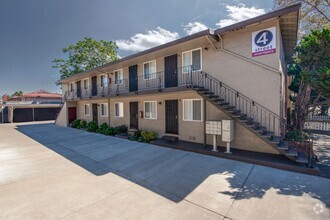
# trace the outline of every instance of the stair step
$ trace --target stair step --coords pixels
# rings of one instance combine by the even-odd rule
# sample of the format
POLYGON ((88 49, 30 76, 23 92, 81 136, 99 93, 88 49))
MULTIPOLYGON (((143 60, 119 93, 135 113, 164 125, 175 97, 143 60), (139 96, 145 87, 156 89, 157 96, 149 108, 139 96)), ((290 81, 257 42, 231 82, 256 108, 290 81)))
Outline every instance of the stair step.
POLYGON ((235 108, 235 106, 225 106, 224 108, 227 110, 229 110, 235 108))
POLYGON ((161 138, 164 140, 170 142, 176 142, 178 139, 178 137, 176 136, 165 135, 161 138))
POLYGON ((286 155, 289 156, 297 157, 298 155, 298 154, 297 150, 293 147, 289 146, 288 151, 287 149, 286 155))
POLYGON ((258 125, 258 126, 254 128, 255 130, 256 131, 262 134, 265 134, 263 133, 267 132, 266 127, 263 127, 258 125))
POLYGON ((260 123, 259 122, 251 121, 247 121, 246 124, 250 127, 256 130, 258 130, 260 127, 260 123))
POLYGON ((221 106, 225 106, 230 104, 227 102, 223 102, 218 104, 221 106))
POLYGON ((201 87, 199 88, 195 88, 194 90, 198 91, 196 92, 208 91, 210 90, 203 88, 205 87, 201 87))
POLYGON ((223 102, 224 100, 220 98, 214 98, 216 99, 212 99, 212 101, 217 102, 223 102))
POLYGON ((210 90, 205 90, 197 92, 200 94, 203 94, 205 96, 214 94, 215 93, 208 91, 210 90))
POLYGON ((296 162, 301 163, 308 164, 308 157, 305 155, 299 152, 298 151, 298 155, 296 159, 296 162))
POLYGON ((192 88, 195 89, 204 89, 204 87, 203 86, 193 85, 192 88))
POLYGON ((217 99, 220 97, 216 95, 209 95, 205 97, 208 98, 212 100, 217 99))
POLYGON ((269 139, 269 143, 277 144, 278 145, 281 141, 281 137, 279 136, 273 136, 269 139))
POLYGON ((278 144, 278 147, 276 147, 280 150, 288 150, 289 149, 289 145, 288 142, 282 141, 278 144))
POLYGON ((262 136, 267 138, 271 138, 274 134, 275 133, 267 131, 263 133, 262 132, 262 136))

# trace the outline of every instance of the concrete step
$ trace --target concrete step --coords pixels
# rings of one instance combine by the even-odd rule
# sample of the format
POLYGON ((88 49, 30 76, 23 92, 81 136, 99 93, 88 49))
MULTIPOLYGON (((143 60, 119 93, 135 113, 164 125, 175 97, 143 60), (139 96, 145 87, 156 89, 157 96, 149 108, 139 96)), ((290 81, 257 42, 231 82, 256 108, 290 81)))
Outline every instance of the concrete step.
POLYGON ((164 140, 170 142, 176 142, 178 139, 178 137, 176 136, 165 135, 161 138, 164 140))

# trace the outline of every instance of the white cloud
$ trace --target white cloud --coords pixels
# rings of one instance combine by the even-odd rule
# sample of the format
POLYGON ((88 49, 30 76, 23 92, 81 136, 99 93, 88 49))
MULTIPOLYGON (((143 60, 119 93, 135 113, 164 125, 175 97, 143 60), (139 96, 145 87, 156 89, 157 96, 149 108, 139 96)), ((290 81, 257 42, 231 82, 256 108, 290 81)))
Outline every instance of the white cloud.
POLYGON ((189 22, 189 23, 183 26, 184 30, 188 36, 189 35, 205 30, 209 28, 208 27, 202 23, 198 22, 189 22))
POLYGON ((116 43, 119 48, 119 49, 128 51, 137 52, 141 51, 160 45, 177 39, 181 36, 176 32, 171 32, 167 30, 157 26, 156 30, 149 30, 144 34, 142 33, 138 33, 131 37, 130 40, 117 40, 116 43))
POLYGON ((221 19, 216 25, 220 27, 224 27, 238 22, 261 15, 265 13, 266 13, 265 9, 259 8, 257 8, 253 6, 250 8, 247 7, 243 4, 241 4, 237 6, 226 5, 227 11, 229 13, 228 16, 230 18, 226 19, 221 19))

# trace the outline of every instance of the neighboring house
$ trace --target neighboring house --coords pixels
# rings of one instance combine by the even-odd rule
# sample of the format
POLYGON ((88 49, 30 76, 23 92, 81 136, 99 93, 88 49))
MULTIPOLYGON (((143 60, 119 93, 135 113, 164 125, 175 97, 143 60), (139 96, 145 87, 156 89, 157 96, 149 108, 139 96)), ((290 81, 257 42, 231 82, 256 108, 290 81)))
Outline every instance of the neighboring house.
MULTIPOLYGON (((289 80, 286 70, 287 61, 291 59, 297 40, 297 33, 299 20, 300 4, 295 5, 213 31, 207 30, 146 50, 99 67, 58 81, 62 87, 64 96, 66 101, 55 124, 62 126, 67 126, 76 118, 90 121, 94 120, 101 124, 105 122, 111 126, 127 125, 131 129, 149 130, 157 132, 160 138, 166 135, 177 137, 181 140, 211 144, 213 138, 205 133, 205 120, 235 119, 235 138, 231 145, 235 148, 274 154, 281 154, 286 147, 281 145, 281 138, 285 132, 286 122, 286 110, 289 105, 289 93, 287 86, 289 80)), ((218 145, 225 145, 219 139, 218 145)))
POLYGON ((62 102, 62 94, 52 93, 45 90, 38 90, 38 91, 25 94, 21 96, 16 96, 9 98, 4 94, 2 98, 3 102, 0 106, 0 123, 17 122, 39 121, 48 120, 55 120, 55 119, 61 108, 62 102))

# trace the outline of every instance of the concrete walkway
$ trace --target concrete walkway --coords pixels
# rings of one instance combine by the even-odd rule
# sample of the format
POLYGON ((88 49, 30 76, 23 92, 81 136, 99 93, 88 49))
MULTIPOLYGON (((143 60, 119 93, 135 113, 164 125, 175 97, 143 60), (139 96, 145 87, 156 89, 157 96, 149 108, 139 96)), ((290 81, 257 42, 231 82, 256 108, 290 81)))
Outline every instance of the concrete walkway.
POLYGON ((81 131, 69 128, 57 127, 51 124, 1 124, 0 132, 0 219, 158 219, 315 219, 330 219, 330 179, 288 172, 270 168, 155 146, 81 131))

